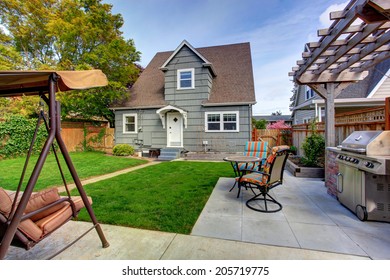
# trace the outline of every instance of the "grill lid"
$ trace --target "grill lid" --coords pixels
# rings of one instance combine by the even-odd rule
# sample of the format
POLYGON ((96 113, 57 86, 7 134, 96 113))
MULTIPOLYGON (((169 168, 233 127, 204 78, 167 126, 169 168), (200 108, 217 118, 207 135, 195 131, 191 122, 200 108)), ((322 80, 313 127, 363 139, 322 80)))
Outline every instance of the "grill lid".
POLYGON ((358 153, 370 155, 382 155, 380 156, 390 155, 390 131, 356 131, 351 134, 341 143, 340 148, 343 150, 358 153))

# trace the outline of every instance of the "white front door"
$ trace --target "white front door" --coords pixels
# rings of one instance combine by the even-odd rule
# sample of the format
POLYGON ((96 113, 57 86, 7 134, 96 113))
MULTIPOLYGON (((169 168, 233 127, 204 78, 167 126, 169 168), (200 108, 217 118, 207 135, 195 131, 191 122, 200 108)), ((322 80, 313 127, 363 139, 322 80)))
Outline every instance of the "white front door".
POLYGON ((182 115, 178 112, 171 112, 167 113, 167 146, 170 147, 183 147, 183 120, 182 115))

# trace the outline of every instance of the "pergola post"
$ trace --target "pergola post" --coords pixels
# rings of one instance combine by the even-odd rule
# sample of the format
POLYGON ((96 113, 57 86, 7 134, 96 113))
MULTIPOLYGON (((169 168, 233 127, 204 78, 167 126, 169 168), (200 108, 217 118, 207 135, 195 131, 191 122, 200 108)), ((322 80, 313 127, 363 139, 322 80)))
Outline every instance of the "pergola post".
POLYGON ((339 84, 336 87, 336 83, 316 84, 310 84, 309 86, 318 94, 325 100, 325 143, 327 147, 331 147, 336 146, 335 123, 335 109, 334 100, 341 92, 344 88, 351 84, 347 82, 339 84))
POLYGON ((325 110, 326 114, 325 115, 326 124, 325 136, 326 146, 331 147, 335 146, 336 144, 335 131, 335 107, 334 103, 335 93, 335 87, 334 83, 328 83, 327 85, 326 83, 327 89, 326 103, 325 110))

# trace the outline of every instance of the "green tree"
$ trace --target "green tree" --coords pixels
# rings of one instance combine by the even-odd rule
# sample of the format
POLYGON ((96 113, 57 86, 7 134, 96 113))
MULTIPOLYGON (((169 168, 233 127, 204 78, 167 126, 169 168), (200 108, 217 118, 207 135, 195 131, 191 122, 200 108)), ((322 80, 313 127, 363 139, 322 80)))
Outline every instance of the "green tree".
POLYGON ((5 70, 20 69, 22 65, 22 58, 18 52, 16 50, 12 44, 12 40, 3 30, 0 25, 0 70, 5 70))
POLYGON ((253 127, 255 127, 257 129, 266 129, 267 121, 263 119, 257 120, 254 118, 252 118, 252 123, 253 127))
POLYGON ((40 101, 38 96, 21 96, 23 97, 7 98, 0 98, 0 118, 5 118, 7 115, 14 114, 20 115, 27 118, 31 118, 36 117, 39 109, 39 105, 40 101))
POLYGON ((278 110, 278 111, 272 113, 271 115, 275 116, 279 116, 282 115, 282 111, 278 110))
MULTIPOLYGON (((123 94, 127 88, 131 86, 138 77, 141 69, 136 63, 140 58, 140 52, 136 48, 133 40, 125 40, 120 29, 124 23, 121 14, 111 14, 112 5, 106 4, 99 0, 1 0, 0 5, 0 23, 8 30, 13 43, 13 48, 20 54, 25 69, 49 69, 66 70, 101 69, 107 76, 112 85, 104 89, 87 91, 79 94, 61 94, 60 101, 65 104, 63 108, 65 113, 76 113, 80 116, 85 117, 91 116, 97 112, 106 112, 107 106, 118 98, 118 94, 123 94), (80 109, 79 104, 86 104, 86 100, 93 102, 98 101, 99 97, 104 100, 80 109), (95 95, 92 101, 89 95, 95 95), (93 107, 106 106, 97 109, 93 107), (118 93, 112 89, 119 89, 118 93)), ((104 116, 109 115, 113 117, 112 113, 97 116, 104 116)))
POLYGON ((120 101, 128 96, 128 92, 125 87, 121 86, 119 82, 110 82, 108 86, 103 88, 96 88, 88 90, 65 92, 59 93, 57 97, 61 100, 62 112, 62 117, 67 118, 71 117, 76 118, 80 118, 93 119, 93 117, 103 117, 109 121, 112 128, 114 125, 114 117, 113 113, 109 108, 110 104, 112 104, 113 100, 120 101), (77 99, 77 103, 73 101, 77 99))

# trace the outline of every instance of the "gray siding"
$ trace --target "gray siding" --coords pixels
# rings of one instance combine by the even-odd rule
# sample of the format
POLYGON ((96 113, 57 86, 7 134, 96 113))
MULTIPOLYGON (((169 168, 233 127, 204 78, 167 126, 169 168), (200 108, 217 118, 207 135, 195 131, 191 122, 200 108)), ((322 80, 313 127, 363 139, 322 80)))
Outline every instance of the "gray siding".
POLYGON ((200 105, 203 100, 207 100, 211 89, 212 80, 209 70, 202 65, 203 61, 197 56, 187 47, 183 47, 170 62, 167 66, 167 70, 165 73, 165 99, 169 104, 180 107, 187 105, 200 105), (177 70, 184 69, 190 69, 194 67, 195 77, 195 89, 177 89, 177 70))
POLYGON ((161 121, 155 109, 150 109, 146 110, 119 110, 115 111, 115 144, 128 144, 133 145, 135 139, 140 139, 144 141, 144 145, 161 148, 166 146, 166 130, 162 126, 161 121), (123 114, 137 114, 138 133, 124 134, 123 131, 123 114))
POLYGON ((304 123, 304 119, 310 118, 311 120, 315 119, 315 110, 296 110, 294 113, 294 117, 293 124, 302 124, 304 123))
MULTIPOLYGON (((248 106, 216 107, 201 107, 181 106, 182 109, 188 112, 188 117, 187 128, 183 128, 183 136, 184 148, 189 151, 203 151, 206 149, 210 151, 221 152, 236 152, 243 151, 246 141, 250 140, 251 136, 251 114, 248 106), (227 112, 229 111, 235 111, 239 112, 239 132, 205 132, 205 112, 227 112), (207 147, 203 146, 203 141, 208 141, 207 147)), ((135 138, 143 140, 144 145, 161 148, 166 147, 167 137, 166 129, 164 129, 155 108, 148 110, 117 110, 115 113, 115 144, 126 143, 132 145, 135 138), (123 114, 130 114, 137 114, 139 132, 132 134, 123 134, 123 114)))

